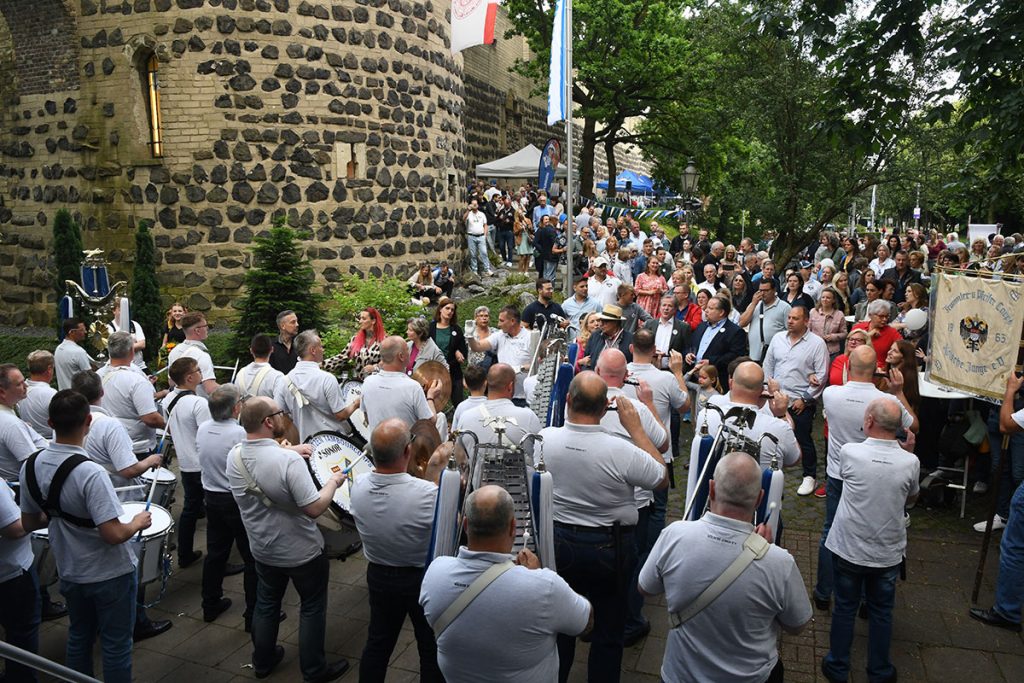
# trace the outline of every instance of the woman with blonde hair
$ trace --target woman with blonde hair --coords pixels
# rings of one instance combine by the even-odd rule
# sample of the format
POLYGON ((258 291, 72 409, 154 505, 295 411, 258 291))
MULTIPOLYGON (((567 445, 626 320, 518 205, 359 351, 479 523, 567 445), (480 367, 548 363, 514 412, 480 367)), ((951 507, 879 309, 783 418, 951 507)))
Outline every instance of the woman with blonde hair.
POLYGON ((161 345, 167 352, 181 342, 185 341, 185 334, 184 330, 181 326, 181 319, 189 310, 179 302, 174 302, 168 310, 166 316, 166 330, 161 345))

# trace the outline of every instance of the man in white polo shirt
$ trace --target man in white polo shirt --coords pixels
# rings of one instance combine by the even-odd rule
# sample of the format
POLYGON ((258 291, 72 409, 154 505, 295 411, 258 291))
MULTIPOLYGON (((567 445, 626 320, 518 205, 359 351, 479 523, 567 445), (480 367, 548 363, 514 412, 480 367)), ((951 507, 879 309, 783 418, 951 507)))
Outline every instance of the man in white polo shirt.
MULTIPOLYGON (((21 522, 21 513, 12 487, 0 482, 0 604, 4 605, 0 613, 0 626, 4 631, 6 643, 32 653, 37 653, 39 645, 40 607, 40 594, 38 590, 38 578, 33 567, 34 557, 30 539, 21 522)), ((34 670, 12 660, 5 660, 5 680, 13 682, 21 681, 33 683, 37 680, 34 670)))
POLYGON ((843 481, 842 496, 825 545, 833 554, 835 604, 832 615, 829 652, 822 661, 821 670, 829 681, 848 680, 855 618, 862 600, 866 601, 868 614, 867 679, 873 681, 896 681, 897 672, 891 661, 890 650, 896 583, 906 547, 905 509, 917 499, 920 465, 917 457, 901 448, 895 437, 901 422, 901 407, 889 398, 877 398, 867 405, 863 420, 863 433, 867 438, 861 443, 847 443, 840 452, 840 477, 843 481))
POLYGON ((331 505, 335 491, 347 478, 340 471, 332 475, 319 491, 315 488, 306 463, 298 453, 280 447, 276 441, 285 431, 284 411, 271 399, 255 397, 246 401, 240 414, 240 423, 246 431, 246 440, 228 454, 227 477, 247 533, 259 580, 256 603, 252 620, 253 666, 256 678, 267 678, 284 657, 284 648, 277 644, 282 600, 290 582, 294 585, 300 600, 299 653, 301 674, 305 680, 321 683, 339 678, 350 666, 345 658, 328 664, 324 651, 329 570, 328 560, 323 550, 324 541, 315 521, 331 505))
POLYGON ((426 571, 419 600, 428 622, 437 634, 438 662, 448 683, 555 681, 558 677, 560 653, 556 648, 556 637, 576 637, 590 631, 595 613, 586 599, 578 594, 555 572, 541 568, 538 558, 529 550, 521 549, 512 564, 512 554, 516 531, 512 498, 503 488, 491 485, 478 488, 466 500, 466 530, 469 545, 460 549, 457 557, 436 557, 426 571), (491 580, 475 598, 456 614, 449 611, 453 603, 486 572, 507 563, 508 568, 491 580))
POLYGON ((346 421, 359 406, 358 400, 348 405, 344 403, 337 378, 333 375, 320 369, 324 353, 322 341, 316 330, 306 330, 295 337, 293 344, 299 360, 280 386, 274 399, 289 412, 302 441, 319 432, 328 431, 348 434, 352 430, 346 421))
POLYGON ((184 501, 178 522, 178 547, 179 567, 186 568, 201 557, 202 552, 194 550, 194 535, 198 519, 205 514, 200 466, 196 443, 196 434, 199 425, 210 419, 207 399, 197 395, 201 372, 198 364, 194 358, 182 357, 173 362, 169 369, 169 376, 176 386, 174 390, 163 399, 162 407, 167 417, 167 430, 174 444, 179 464, 184 501))
POLYGON ((389 336, 381 344, 379 372, 372 374, 364 381, 361 399, 361 404, 371 430, 388 418, 397 418, 410 425, 421 419, 435 420, 437 409, 445 408, 434 403, 441 389, 440 381, 436 380, 425 395, 421 384, 404 374, 410 352, 406 341, 396 336, 389 336))
MULTIPOLYGON (((588 664, 588 676, 617 680, 621 667, 628 589, 636 562, 635 531, 638 515, 634 488, 653 489, 667 487, 668 478, 663 457, 645 432, 637 410, 629 400, 616 406, 620 422, 631 438, 628 442, 603 430, 602 420, 609 407, 607 385, 595 372, 582 372, 572 379, 567 397, 567 420, 564 427, 543 429, 545 462, 553 480, 553 511, 556 561, 559 575, 575 590, 593 603, 595 623, 588 664)), ((574 637, 559 635, 560 680, 565 680, 572 667, 576 645, 574 637)))
POLYGON ((51 385, 54 375, 54 359, 53 354, 45 350, 37 350, 30 353, 27 358, 27 365, 30 376, 26 381, 28 395, 17 404, 20 417, 45 439, 52 438, 52 429, 48 423, 48 411, 49 403, 56 392, 51 385))
POLYGON ((70 388, 72 377, 79 371, 93 369, 97 365, 80 343, 85 340, 87 333, 85 324, 76 318, 69 318, 63 322, 62 327, 64 338, 54 352, 55 371, 59 390, 70 388))
POLYGON ((157 409, 153 385, 140 369, 132 363, 133 355, 131 336, 123 331, 109 335, 108 344, 109 364, 96 371, 103 381, 103 395, 101 405, 107 413, 116 418, 126 427, 133 443, 133 450, 137 456, 145 456, 153 452, 157 444, 155 429, 165 427, 165 420, 157 409))
MULTIPOLYGON (((767 543, 766 554, 750 563, 717 597, 686 621, 670 627, 660 674, 663 680, 678 683, 701 683, 705 681, 740 681, 781 683, 785 677, 776 646, 780 628, 793 635, 803 631, 813 614, 796 561, 786 550, 767 543)), ((649 595, 665 594, 672 625, 683 611, 692 605, 732 564, 751 535, 762 541, 750 522, 761 497, 761 467, 744 452, 725 455, 717 464, 710 487, 711 510, 698 520, 674 522, 660 536, 639 576, 640 590, 649 595)))
POLYGON ((601 307, 611 304, 616 304, 618 297, 618 288, 622 281, 609 273, 608 269, 609 263, 607 258, 602 255, 594 259, 592 266, 593 274, 588 281, 588 290, 589 296, 597 300, 601 307))
POLYGON ((253 358, 253 362, 239 369, 235 379, 235 383, 244 395, 263 396, 270 398, 275 398, 285 382, 285 375, 271 366, 269 361, 272 350, 272 340, 268 335, 258 334, 252 338, 249 349, 253 358))
POLYGON ((826 512, 819 548, 817 579, 813 594, 815 606, 822 611, 828 611, 833 590, 832 557, 825 544, 842 495, 842 480, 840 476, 840 452, 847 443, 861 443, 866 437, 863 432, 864 412, 871 401, 885 397, 901 406, 901 426, 906 430, 917 431, 917 418, 906 408, 907 401, 902 391, 902 376, 897 369, 890 381, 891 394, 883 393, 874 386, 873 379, 876 368, 876 355, 872 345, 866 344, 855 349, 850 353, 847 384, 827 387, 822 395, 823 407, 828 423, 826 497, 826 512))
MULTIPOLYGON (((453 424, 454 430, 474 432, 480 444, 497 442, 497 435, 490 421, 494 417, 506 419, 504 440, 506 444, 519 444, 527 434, 539 434, 542 428, 541 422, 532 410, 514 405, 511 399, 514 393, 516 374, 512 367, 504 363, 496 363, 487 372, 487 399, 482 405, 472 408, 461 415, 457 425, 453 424)), ((525 447, 529 457, 533 452, 533 443, 526 443, 525 447)), ((470 451, 473 441, 465 437, 464 443, 470 451)))
POLYGON ((524 384, 531 360, 530 347, 530 331, 522 326, 519 309, 513 306, 505 306, 499 311, 498 322, 500 334, 492 334, 487 340, 479 341, 472 337, 467 338, 471 351, 478 352, 495 351, 498 362, 511 366, 516 371, 516 387, 513 400, 516 406, 526 407, 526 394, 524 384))
POLYGON ((46 441, 15 413, 15 408, 25 397, 27 388, 24 376, 15 364, 2 364, 0 368, 0 477, 9 482, 17 480, 22 464, 31 454, 45 447, 46 441))
POLYGON ((204 342, 209 334, 209 326, 203 314, 198 312, 191 312, 184 315, 181 319, 181 325, 186 337, 185 341, 178 344, 171 351, 168 357, 168 365, 172 364, 181 357, 192 357, 198 362, 202 380, 196 390, 197 394, 203 398, 207 398, 218 386, 216 379, 214 364, 207 348, 204 342))
POLYGON ((413 439, 408 424, 393 417, 379 424, 371 434, 370 444, 375 466, 373 471, 356 479, 351 490, 351 511, 363 543, 363 551, 368 562, 366 577, 369 592, 370 622, 360 664, 361 680, 384 680, 393 650, 407 615, 411 620, 419 653, 421 681, 444 681, 438 666, 435 639, 418 600, 432 533, 437 487, 434 483, 411 476, 408 471, 413 439))

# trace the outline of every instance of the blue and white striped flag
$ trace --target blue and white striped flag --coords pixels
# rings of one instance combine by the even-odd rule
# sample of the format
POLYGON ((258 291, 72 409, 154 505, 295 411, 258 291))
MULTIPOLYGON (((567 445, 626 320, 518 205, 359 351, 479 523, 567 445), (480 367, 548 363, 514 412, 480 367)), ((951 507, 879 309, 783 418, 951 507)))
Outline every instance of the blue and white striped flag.
POLYGON ((566 0, 558 0, 556 5, 551 46, 550 67, 549 71, 550 75, 548 94, 548 111, 547 124, 551 126, 568 118, 568 104, 566 100, 565 84, 566 72, 564 44, 565 21, 566 15, 566 0))

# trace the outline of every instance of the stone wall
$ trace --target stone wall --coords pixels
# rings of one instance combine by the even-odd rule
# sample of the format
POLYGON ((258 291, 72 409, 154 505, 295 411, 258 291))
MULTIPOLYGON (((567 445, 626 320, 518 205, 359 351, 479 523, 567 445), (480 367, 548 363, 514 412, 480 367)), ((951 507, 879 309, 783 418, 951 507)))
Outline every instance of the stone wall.
POLYGON ((307 252, 326 289, 343 274, 405 273, 418 258, 454 258, 461 250, 457 220, 465 178, 461 60, 449 54, 446 1, 350 0, 317 3, 301 0, 0 0, 0 74, 14 73, 0 84, 0 324, 45 324, 54 312, 48 253, 54 213, 66 206, 81 224, 86 248, 103 247, 111 260, 114 279, 130 274, 135 226, 142 220, 153 222, 162 292, 216 318, 230 316, 249 260, 249 243, 278 216, 308 231, 307 252), (145 65, 151 52, 157 57, 165 156, 153 159, 149 143, 145 65))

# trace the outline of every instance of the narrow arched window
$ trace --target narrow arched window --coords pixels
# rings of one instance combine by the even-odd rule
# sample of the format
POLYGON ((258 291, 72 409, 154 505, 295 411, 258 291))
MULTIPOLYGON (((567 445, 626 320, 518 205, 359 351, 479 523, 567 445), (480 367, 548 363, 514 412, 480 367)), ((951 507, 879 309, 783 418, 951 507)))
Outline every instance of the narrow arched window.
POLYGON ((148 60, 140 60, 141 64, 143 92, 146 103, 149 128, 149 146, 154 159, 163 157, 162 126, 160 108, 160 96, 158 76, 158 62, 155 53, 150 53, 148 60))

